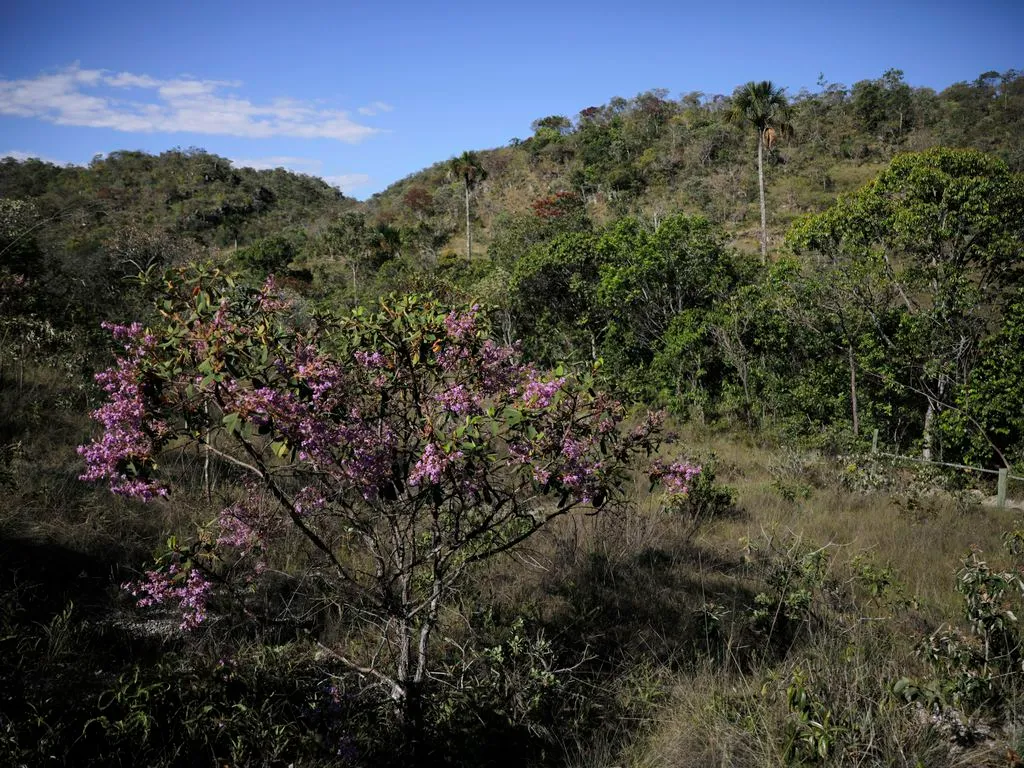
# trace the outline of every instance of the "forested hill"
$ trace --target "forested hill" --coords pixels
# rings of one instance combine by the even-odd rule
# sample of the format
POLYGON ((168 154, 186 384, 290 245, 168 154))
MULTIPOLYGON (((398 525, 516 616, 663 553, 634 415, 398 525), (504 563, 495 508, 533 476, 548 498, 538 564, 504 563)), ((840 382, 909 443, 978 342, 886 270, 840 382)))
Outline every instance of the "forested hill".
MULTIPOLYGON (((466 183, 451 160, 443 160, 396 183, 361 205, 320 179, 279 169, 233 168, 229 160, 197 149, 167 151, 157 156, 131 151, 114 152, 83 167, 60 167, 40 161, 0 160, 0 198, 28 203, 20 218, 47 224, 38 231, 46 249, 85 263, 106 252, 119 259, 127 250, 138 263, 143 241, 163 254, 248 245, 269 237, 260 260, 268 266, 336 260, 341 251, 359 254, 360 266, 377 266, 399 255, 419 266, 436 264, 439 258, 466 253, 466 183)), ((468 188, 472 253, 511 264, 544 234, 530 231, 533 222, 569 205, 597 226, 631 214, 654 223, 677 211, 704 216, 741 249, 755 251, 759 234, 756 134, 748 122, 735 118, 734 97, 691 92, 676 100, 660 88, 583 109, 572 118, 556 114, 534 120, 532 136, 512 139, 506 147, 467 153, 477 166, 468 188)), ((845 86, 820 80, 818 91, 789 95, 785 122, 764 158, 769 242, 775 246, 798 215, 823 210, 841 193, 854 190, 876 175, 896 154, 938 146, 975 148, 1002 158, 1014 172, 1024 168, 1024 73, 988 73, 937 92, 907 84, 899 70, 889 70, 879 78, 845 86)))
MULTIPOLYGON (((504 241, 522 234, 516 214, 528 214, 550 194, 575 195, 585 201, 590 218, 600 224, 627 214, 655 221, 677 211, 703 215, 726 232, 739 246, 755 250, 759 227, 755 130, 743 120, 732 120, 733 97, 693 92, 672 100, 666 90, 650 90, 629 99, 614 97, 606 105, 585 107, 575 115, 550 115, 534 120, 532 136, 512 139, 507 147, 478 152, 478 160, 486 176, 471 190, 475 251, 483 253, 492 240, 504 241)), ((940 92, 907 84, 899 70, 889 70, 877 79, 859 81, 851 87, 820 80, 818 91, 789 94, 789 132, 782 134, 764 159, 770 239, 775 245, 798 214, 822 210, 842 192, 851 191, 873 177, 895 154, 938 146, 973 148, 1001 157, 1015 172, 1024 169, 1024 74, 986 72, 972 82, 954 83, 940 92)), ((368 201, 374 216, 402 230, 407 246, 435 256, 445 247, 464 252, 463 189, 443 162, 400 181, 368 201)))
POLYGON ((51 322, 95 325, 104 314, 123 312, 124 279, 150 267, 178 263, 270 237, 303 237, 321 222, 335 219, 356 204, 321 179, 280 169, 259 171, 232 167, 230 160, 196 149, 172 150, 156 155, 133 151, 113 152, 84 166, 58 166, 35 159, 19 162, 8 157, 0 161, 0 251, 5 252, 0 266, 30 277, 37 290, 45 291, 45 314, 51 322))
POLYGON ((31 201, 36 214, 48 221, 44 231, 54 238, 66 237, 69 230, 87 230, 89 242, 101 242, 127 226, 214 247, 249 241, 294 226, 308 226, 319 218, 334 216, 355 203, 318 177, 293 173, 283 169, 263 170, 233 167, 230 161, 199 149, 174 150, 155 155, 134 151, 119 151, 93 160, 88 166, 58 166, 35 159, 19 162, 7 157, 0 161, 0 197, 31 201))

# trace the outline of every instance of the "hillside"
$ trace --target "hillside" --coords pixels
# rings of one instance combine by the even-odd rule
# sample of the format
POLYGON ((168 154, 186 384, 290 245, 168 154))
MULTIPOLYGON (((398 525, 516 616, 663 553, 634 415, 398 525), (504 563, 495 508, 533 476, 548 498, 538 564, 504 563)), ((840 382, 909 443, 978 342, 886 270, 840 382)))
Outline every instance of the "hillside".
MULTIPOLYGON (((675 211, 706 216, 740 247, 753 250, 757 240, 756 132, 746 124, 728 120, 732 96, 693 92, 673 100, 664 89, 647 91, 629 99, 617 97, 600 106, 588 106, 574 115, 550 115, 533 121, 534 135, 511 141, 508 147, 479 151, 480 162, 488 176, 474 191, 473 211, 478 253, 483 254, 489 242, 501 238, 516 216, 531 213, 531 204, 551 194, 570 193, 585 201, 589 217, 598 225, 628 214, 654 222, 675 211)), ((777 247, 790 223, 799 215, 822 210, 839 194, 852 191, 874 176, 895 154, 938 146, 975 148, 1001 157, 1014 171, 1024 170, 1024 155, 1018 138, 1024 134, 1024 75, 1016 71, 981 74, 975 82, 954 84, 939 92, 906 84, 900 71, 890 70, 877 79, 860 81, 851 86, 821 81, 819 91, 791 95, 790 134, 781 137, 766 159, 766 179, 771 240, 777 247)), ((464 252, 461 196, 442 161, 393 185, 367 202, 371 215, 408 233, 428 226, 433 233, 451 233, 444 247, 464 252)), ((408 237, 409 245, 430 251, 420 238, 408 237)))

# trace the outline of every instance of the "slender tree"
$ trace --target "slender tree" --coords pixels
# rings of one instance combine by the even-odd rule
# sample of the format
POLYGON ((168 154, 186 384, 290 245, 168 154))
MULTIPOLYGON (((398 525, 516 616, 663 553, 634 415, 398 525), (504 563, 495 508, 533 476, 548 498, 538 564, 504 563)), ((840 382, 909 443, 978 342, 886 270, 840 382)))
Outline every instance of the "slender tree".
POLYGON ((770 81, 751 82, 737 88, 732 101, 732 109, 728 116, 734 121, 746 121, 756 128, 758 136, 758 172, 761 224, 761 250, 762 262, 767 262, 767 229, 763 164, 764 148, 771 148, 777 133, 788 133, 791 129, 789 121, 789 106, 783 88, 777 87, 770 81))
POLYGON ((474 152, 467 151, 449 161, 449 172, 450 176, 461 179, 464 185, 466 225, 467 259, 471 258, 471 250, 472 244, 470 214, 470 198, 472 189, 480 182, 486 179, 487 173, 481 165, 478 155, 474 152))

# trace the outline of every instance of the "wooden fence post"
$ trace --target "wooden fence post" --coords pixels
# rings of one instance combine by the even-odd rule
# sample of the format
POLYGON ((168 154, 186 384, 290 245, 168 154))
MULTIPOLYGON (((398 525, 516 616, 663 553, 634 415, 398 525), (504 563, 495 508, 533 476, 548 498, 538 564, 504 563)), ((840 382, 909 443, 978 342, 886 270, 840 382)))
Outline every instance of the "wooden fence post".
POLYGON ((1005 508, 1008 482, 1008 469, 1004 467, 998 470, 997 493, 997 508, 1005 508))
POLYGON ((872 447, 871 451, 873 455, 878 452, 878 443, 879 431, 877 427, 873 431, 872 443, 872 447))

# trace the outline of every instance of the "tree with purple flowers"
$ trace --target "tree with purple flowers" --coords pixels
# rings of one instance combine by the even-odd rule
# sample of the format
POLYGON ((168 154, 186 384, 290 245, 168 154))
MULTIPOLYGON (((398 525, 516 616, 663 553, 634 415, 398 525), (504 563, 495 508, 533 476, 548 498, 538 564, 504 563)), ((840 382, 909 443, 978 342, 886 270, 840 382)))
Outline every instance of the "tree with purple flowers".
MULTIPOLYGON (((451 310, 429 297, 405 296, 384 301, 378 311, 317 312, 302 321, 270 280, 258 290, 242 288, 216 270, 191 266, 167 273, 156 296, 157 322, 110 328, 125 350, 114 366, 98 376, 108 399, 95 413, 103 434, 80 450, 87 464, 83 479, 108 481, 113 492, 148 500, 171 493, 173 483, 160 458, 195 443, 235 474, 246 493, 224 510, 195 543, 172 552, 140 583, 128 585, 142 604, 173 603, 182 607, 182 628, 193 628, 205 620, 207 599, 227 592, 220 586, 242 574, 251 582, 277 542, 300 540, 319 581, 328 585, 366 633, 352 648, 331 647, 334 657, 387 688, 408 726, 419 728, 421 693, 431 674, 432 635, 458 588, 476 564, 511 550, 554 519, 572 512, 622 508, 622 486, 636 458, 653 449, 659 420, 651 415, 626 430, 623 406, 566 371, 546 373, 520 361, 517 350, 491 341, 477 306, 451 310)), ((696 468, 681 462, 659 470, 674 493, 682 492, 696 468)))

